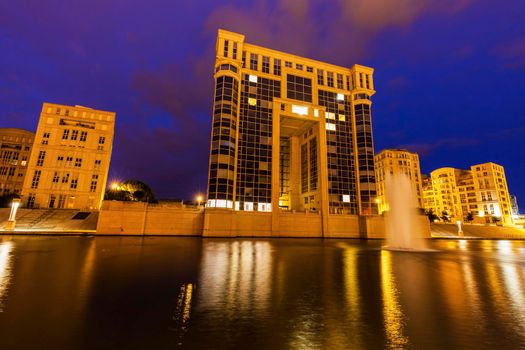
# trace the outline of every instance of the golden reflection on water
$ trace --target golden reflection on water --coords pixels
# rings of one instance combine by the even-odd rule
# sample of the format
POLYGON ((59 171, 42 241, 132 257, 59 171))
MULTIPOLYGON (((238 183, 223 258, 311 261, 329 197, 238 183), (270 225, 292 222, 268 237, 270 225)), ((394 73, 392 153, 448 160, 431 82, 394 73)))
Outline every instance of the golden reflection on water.
POLYGON ((405 334, 404 323, 405 318, 398 299, 399 290, 398 292, 396 281, 393 274, 392 263, 392 253, 383 249, 381 252, 381 282, 383 302, 383 316, 388 348, 393 349, 406 348, 409 342, 407 335, 405 334))
POLYGON ((349 247, 344 250, 343 256, 344 276, 344 282, 346 302, 347 309, 346 312, 348 319, 349 333, 352 334, 350 348, 363 348, 361 331, 362 327, 362 318, 360 286, 358 272, 358 249, 351 247, 349 247))
POLYGON ((10 282, 11 276, 12 255, 11 253, 14 247, 14 243, 10 241, 0 242, 0 312, 3 312, 3 301, 6 295, 8 287, 10 282))
POLYGON ((267 309, 270 301, 272 264, 271 247, 268 242, 254 241, 238 241, 234 242, 208 242, 203 254, 201 276, 201 287, 199 288, 200 302, 199 306, 205 309, 215 309, 219 306, 232 316, 236 314, 253 310, 261 312, 267 309))

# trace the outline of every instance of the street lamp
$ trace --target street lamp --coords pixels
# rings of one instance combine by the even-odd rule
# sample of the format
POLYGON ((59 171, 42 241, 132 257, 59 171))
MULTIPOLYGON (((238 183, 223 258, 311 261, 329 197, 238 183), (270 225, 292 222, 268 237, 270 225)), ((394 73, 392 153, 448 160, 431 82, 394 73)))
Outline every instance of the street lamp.
POLYGON ((20 204, 20 199, 18 198, 14 198, 12 202, 10 214, 6 227, 7 230, 14 230, 16 222, 16 214, 20 204))
POLYGON ((200 209, 201 203, 203 199, 202 195, 197 195, 196 199, 198 203, 198 206, 200 209))
POLYGON ((111 190, 115 190, 114 191, 119 189, 119 183, 117 182, 112 182, 110 186, 111 190))

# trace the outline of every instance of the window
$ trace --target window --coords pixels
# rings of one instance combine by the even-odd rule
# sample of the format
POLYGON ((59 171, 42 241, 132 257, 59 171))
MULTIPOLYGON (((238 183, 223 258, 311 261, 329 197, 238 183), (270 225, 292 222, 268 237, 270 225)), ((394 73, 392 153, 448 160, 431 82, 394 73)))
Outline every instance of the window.
POLYGON ((98 175, 97 174, 93 174, 92 177, 90 187, 90 192, 96 192, 98 179, 98 175))
POLYGON ((30 193, 28 196, 28 200, 27 205, 28 208, 33 208, 35 204, 35 201, 36 197, 34 193, 30 193))
POLYGON ((71 140, 77 140, 78 136, 78 130, 72 130, 71 136, 71 140))
POLYGON ((334 81, 333 72, 327 72, 327 85, 330 87, 334 87, 334 81))
POLYGON ((262 56, 262 72, 265 73, 269 73, 270 71, 270 61, 269 57, 265 56, 262 56))
POLYGON ((69 175, 70 177, 69 173, 66 173, 62 178, 62 183, 65 184, 63 183, 68 183, 69 181, 69 175))
POLYGON ((43 166, 44 161, 46 153, 46 151, 40 151, 38 157, 37 161, 36 166, 43 166))
POLYGON ((76 158, 75 161, 75 167, 76 167, 80 168, 82 164, 82 158, 76 158))
POLYGON ((257 70, 258 66, 258 55, 253 53, 250 53, 250 69, 253 70, 257 70))
POLYGON ((313 67, 307 66, 306 68, 307 72, 308 72, 312 73, 313 71, 313 67))
POLYGON ((317 72, 317 85, 324 85, 324 71, 322 69, 318 69, 317 72))
POLYGON ((243 62, 242 66, 243 68, 246 67, 246 51, 243 51, 242 54, 242 62, 243 62))
POLYGON ((61 166, 62 162, 64 159, 64 157, 62 156, 58 156, 57 159, 57 166, 61 166))
POLYGON ((61 109, 59 108, 57 108, 55 114, 59 115, 61 111, 61 109))
POLYGON ((311 79, 293 75, 289 74, 287 76, 287 98, 289 98, 308 102, 312 102, 312 86, 311 79))
POLYGON ((105 142, 105 138, 104 136, 100 136, 99 138, 98 145, 98 150, 103 150, 103 146, 105 142))
POLYGON ((72 163, 73 157, 66 157, 66 162, 65 166, 67 167, 71 167, 72 163))
POLYGON ((39 188, 38 187, 41 174, 41 170, 36 170, 33 177, 31 187, 33 189, 39 188))
POLYGON ((281 60, 279 59, 274 59, 274 75, 280 76, 281 74, 281 60))
POLYGON ((224 42, 224 48, 223 55, 224 57, 228 57, 228 50, 229 42, 230 41, 226 40, 224 42))
POLYGON ((66 129, 63 131, 62 140, 67 140, 69 136, 69 129, 66 129))
POLYGON ((350 90, 350 76, 346 76, 346 88, 349 92, 350 90))
POLYGON ((237 42, 233 42, 233 45, 232 56, 234 60, 237 59, 237 42))
POLYGON ((292 68, 292 62, 288 61, 285 61, 285 67, 290 68, 292 68))
POLYGON ((301 64, 296 64, 296 69, 299 70, 303 70, 303 65, 301 64))
POLYGON ((59 174, 58 172, 54 172, 54 175, 52 181, 54 183, 58 183, 59 181, 59 174))
POLYGON ((96 169, 100 169, 101 165, 101 160, 95 160, 94 168, 96 169))
POLYGON ((80 140, 81 142, 85 142, 87 138, 87 133, 86 131, 82 131, 80 136, 80 140))
POLYGON ((46 132, 43 134, 43 138, 45 139, 49 139, 50 137, 50 132, 46 132))
POLYGON ((78 178, 73 179, 71 181, 70 188, 72 189, 76 189, 78 185, 78 178))
POLYGON ((343 78, 342 74, 337 74, 337 88, 339 89, 343 89, 343 78))

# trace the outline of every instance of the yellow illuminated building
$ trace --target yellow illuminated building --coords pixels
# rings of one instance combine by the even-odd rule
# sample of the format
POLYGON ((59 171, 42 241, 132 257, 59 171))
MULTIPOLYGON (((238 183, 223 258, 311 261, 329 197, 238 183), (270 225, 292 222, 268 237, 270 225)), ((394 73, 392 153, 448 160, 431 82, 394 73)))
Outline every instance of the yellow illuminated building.
POLYGON ((42 109, 23 187, 23 203, 30 208, 99 209, 104 195, 110 162, 114 132, 115 112, 102 111, 80 106, 69 106, 57 104, 44 103, 42 109))
POLYGON ((359 65, 346 68, 250 44, 245 41, 245 35, 219 30, 216 47, 215 80, 215 92, 210 153, 207 207, 227 209, 244 212, 261 212, 298 211, 319 212, 323 215, 333 214, 368 215, 377 214, 376 194, 371 116, 371 96, 375 93, 372 76, 374 69, 359 65))
POLYGON ((12 193, 20 194, 22 189, 23 184, 33 143, 34 133, 26 130, 14 128, 0 128, 0 195, 12 193))
POLYGON ((417 199, 417 203, 420 208, 423 208, 423 204, 422 187, 419 157, 416 153, 413 153, 403 149, 387 149, 382 151, 375 156, 375 170, 377 186, 377 201, 379 208, 379 213, 381 213, 388 210, 388 204, 386 200, 385 187, 385 178, 389 175, 404 175, 408 177, 412 185, 413 192, 417 199))
POLYGON ((446 213, 452 221, 459 220, 467 220, 470 213, 473 222, 482 223, 489 223, 501 220, 501 224, 512 224, 512 218, 510 198, 504 168, 497 164, 490 162, 471 166, 471 170, 466 170, 451 168, 440 168, 433 171, 430 180, 424 180, 423 201, 425 209, 432 209, 436 215, 441 216, 446 213))

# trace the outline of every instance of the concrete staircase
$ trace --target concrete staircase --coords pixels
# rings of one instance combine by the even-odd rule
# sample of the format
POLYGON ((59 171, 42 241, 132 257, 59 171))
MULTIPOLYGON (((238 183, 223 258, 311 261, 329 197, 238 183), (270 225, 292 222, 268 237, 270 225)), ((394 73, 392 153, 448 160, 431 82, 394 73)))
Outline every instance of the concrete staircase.
MULTIPOLYGON (((19 209, 17 214, 15 231, 24 231, 31 232, 35 231, 46 232, 88 232, 96 230, 99 211, 89 211, 89 215, 84 219, 73 219, 77 213, 81 212, 80 210, 70 209, 19 209)), ((6 226, 9 215, 9 209, 0 209, 0 230, 4 230, 6 226)))

